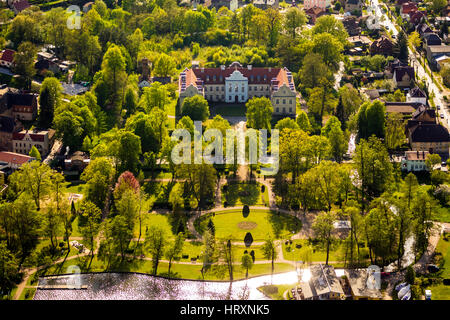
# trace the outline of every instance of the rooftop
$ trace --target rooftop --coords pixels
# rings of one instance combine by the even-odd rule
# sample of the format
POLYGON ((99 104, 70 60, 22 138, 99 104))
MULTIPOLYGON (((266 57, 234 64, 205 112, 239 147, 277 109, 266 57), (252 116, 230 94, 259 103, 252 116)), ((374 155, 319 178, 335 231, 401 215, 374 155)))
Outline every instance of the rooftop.
POLYGON ((4 162, 12 164, 21 165, 31 161, 35 158, 25 155, 11 152, 7 152, 3 151, 1 152, 0 153, 0 162, 4 162))

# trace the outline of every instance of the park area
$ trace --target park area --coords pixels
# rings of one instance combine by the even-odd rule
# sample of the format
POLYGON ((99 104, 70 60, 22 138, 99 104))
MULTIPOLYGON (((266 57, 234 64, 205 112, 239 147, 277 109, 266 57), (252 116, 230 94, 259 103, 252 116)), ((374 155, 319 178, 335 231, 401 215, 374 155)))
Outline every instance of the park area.
POLYGON ((280 213, 275 211, 260 209, 250 209, 249 215, 245 217, 241 209, 227 210, 208 214, 197 219, 194 224, 197 232, 202 233, 208 228, 208 224, 210 219, 214 225, 216 238, 225 238, 230 236, 234 241, 243 241, 247 233, 250 233, 254 241, 265 241, 269 236, 278 239, 287 238, 300 231, 302 226, 301 221, 291 215, 280 213))
POLYGON ((269 202, 267 189, 262 185, 258 183, 230 183, 222 186, 222 200, 224 207, 230 207, 246 205, 251 206, 259 205, 262 206, 268 206, 269 202))
POLYGON ((432 291, 432 300, 449 300, 450 298, 450 247, 450 233, 446 233, 440 239, 436 248, 435 263, 439 266, 440 270, 436 275, 439 279, 441 283, 435 284, 427 288, 432 291))

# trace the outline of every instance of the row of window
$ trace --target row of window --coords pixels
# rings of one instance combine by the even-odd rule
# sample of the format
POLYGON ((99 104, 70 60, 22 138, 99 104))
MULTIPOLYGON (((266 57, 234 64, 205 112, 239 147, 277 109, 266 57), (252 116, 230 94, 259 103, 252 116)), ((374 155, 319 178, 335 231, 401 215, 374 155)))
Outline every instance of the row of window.
MULTIPOLYGON (((283 107, 282 109, 282 113, 286 113, 286 108, 283 107)), ((278 106, 275 110, 278 114, 280 111, 279 112, 280 107, 279 109, 278 106)), ((289 107, 288 112, 291 113, 292 113, 292 109, 293 108, 289 107)))
MULTIPOLYGON (((251 91, 258 91, 258 86, 248 86, 248 90, 251 91)), ((264 87, 265 86, 260 86, 259 89, 259 91, 269 91, 269 87, 268 86, 264 87)), ((229 92, 232 92, 233 90, 233 86, 230 85, 229 88, 229 92)), ((210 91, 214 91, 214 87, 210 85, 209 90, 210 91)), ((238 86, 235 86, 234 88, 234 92, 238 92, 238 86)), ((245 86, 241 86, 241 91, 244 92, 245 92, 245 86)), ((217 92, 219 91, 219 86, 216 86, 215 89, 216 93, 217 92)), ((224 91, 224 86, 220 86, 220 91, 224 91)), ((208 91, 208 87, 205 86, 205 91, 208 91)))
MULTIPOLYGON (((293 104, 293 99, 289 99, 289 104, 293 104)), ((286 99, 282 99, 282 103, 285 104, 286 104, 286 99)), ((279 104, 279 99, 276 99, 276 104, 279 104)))
MULTIPOLYGON (((16 148, 19 147, 21 148, 22 147, 26 148, 27 147, 31 148, 33 146, 30 144, 23 143, 23 146, 22 143, 18 142, 20 143, 16 142, 15 145, 16 148)), ((34 146, 38 149, 42 149, 42 146, 39 144, 35 144, 34 146)))

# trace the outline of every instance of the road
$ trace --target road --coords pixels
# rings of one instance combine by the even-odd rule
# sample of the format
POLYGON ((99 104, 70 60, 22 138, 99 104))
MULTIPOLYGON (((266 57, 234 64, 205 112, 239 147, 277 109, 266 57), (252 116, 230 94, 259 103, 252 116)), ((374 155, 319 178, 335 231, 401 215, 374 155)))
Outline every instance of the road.
MULTIPOLYGON (((436 106, 440 106, 439 115, 442 113, 444 115, 444 119, 439 118, 442 124, 450 130, 450 116, 449 111, 446 107, 447 105, 440 90, 432 80, 428 73, 424 69, 418 60, 421 57, 409 48, 408 47, 409 52, 410 64, 415 68, 416 72, 416 79, 420 78, 425 80, 430 93, 433 92, 434 94, 434 98, 433 100, 436 106)), ((371 5, 374 7, 376 16, 380 19, 379 22, 393 32, 393 35, 398 36, 398 31, 393 21, 386 15, 382 12, 380 4, 378 0, 372 0, 371 5), (381 22, 381 17, 384 15, 385 19, 381 22)))

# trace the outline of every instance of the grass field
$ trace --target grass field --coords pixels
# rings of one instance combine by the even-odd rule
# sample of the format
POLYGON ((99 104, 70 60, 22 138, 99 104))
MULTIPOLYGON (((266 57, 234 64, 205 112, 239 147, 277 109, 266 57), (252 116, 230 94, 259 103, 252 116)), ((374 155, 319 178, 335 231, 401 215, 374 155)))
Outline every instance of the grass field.
POLYGON ((194 224, 198 232, 202 233, 206 228, 210 217, 215 225, 216 238, 224 238, 231 235, 233 240, 243 241, 247 232, 250 232, 255 241, 264 241, 269 236, 276 238, 284 238, 298 232, 301 228, 301 222, 297 218, 284 214, 280 214, 267 210, 262 210, 250 209, 250 215, 245 219, 242 214, 242 210, 216 212, 215 217, 211 214, 206 215, 196 220, 194 224))
MULTIPOLYGON (((67 261, 63 264, 55 265, 40 274, 41 275, 62 274, 66 272, 68 266, 75 264, 79 266, 83 272, 101 272, 106 270, 106 264, 94 257, 91 267, 88 271, 86 267, 89 261, 85 256, 67 261)), ((173 263, 171 269, 172 277, 188 279, 202 280, 201 270, 202 266, 198 264, 179 264, 173 263)), ((151 273, 152 268, 151 261, 147 260, 139 260, 137 259, 130 262, 125 261, 115 266, 109 268, 108 271, 136 272, 147 273, 151 273)), ((271 263, 265 264, 255 264, 249 271, 249 277, 271 274, 271 263)), ((210 272, 205 275, 205 280, 219 280, 228 281, 228 273, 220 274, 214 272, 210 272)), ((280 263, 275 263, 274 273, 294 271, 294 267, 288 264, 280 263)), ((245 279, 245 270, 237 264, 234 268, 234 280, 245 279)), ((168 269, 168 263, 160 262, 158 269, 158 275, 167 275, 168 269)))
POLYGON ((214 104, 210 105, 211 117, 213 117, 216 115, 227 116, 240 116, 245 117, 246 115, 246 109, 245 104, 228 104, 222 103, 220 104, 214 104))
POLYGON ((436 248, 436 252, 438 252, 442 254, 443 260, 443 264, 444 265, 440 266, 442 270, 441 277, 444 278, 450 278, 450 234, 448 234, 445 237, 441 237, 436 248))
MULTIPOLYGON (((157 226, 162 228, 170 239, 174 239, 174 234, 173 234, 171 225, 170 224, 167 215, 160 214, 154 213, 147 213, 142 215, 142 238, 146 237, 145 236, 146 229, 151 227, 152 226, 157 226)), ((134 237, 138 238, 139 234, 139 223, 135 223, 134 233, 134 237)))
MULTIPOLYGON (((282 245, 284 258, 287 260, 296 261, 304 261, 306 252, 310 253, 311 262, 316 262, 320 261, 325 262, 326 260, 326 250, 317 245, 310 244, 307 239, 297 239, 292 241, 292 245, 286 245, 284 241, 282 245), (296 245, 301 245, 301 248, 297 248, 296 245)), ((334 245, 330 250, 329 261, 341 261, 343 257, 343 254, 339 245, 334 245)))

